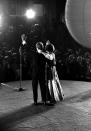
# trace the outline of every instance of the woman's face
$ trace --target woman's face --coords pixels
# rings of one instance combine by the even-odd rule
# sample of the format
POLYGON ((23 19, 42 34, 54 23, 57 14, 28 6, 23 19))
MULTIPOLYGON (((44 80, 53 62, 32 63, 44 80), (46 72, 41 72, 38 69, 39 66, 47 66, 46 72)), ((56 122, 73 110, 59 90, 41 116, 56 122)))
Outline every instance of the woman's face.
POLYGON ((51 41, 47 40, 46 45, 50 44, 50 42, 51 41))

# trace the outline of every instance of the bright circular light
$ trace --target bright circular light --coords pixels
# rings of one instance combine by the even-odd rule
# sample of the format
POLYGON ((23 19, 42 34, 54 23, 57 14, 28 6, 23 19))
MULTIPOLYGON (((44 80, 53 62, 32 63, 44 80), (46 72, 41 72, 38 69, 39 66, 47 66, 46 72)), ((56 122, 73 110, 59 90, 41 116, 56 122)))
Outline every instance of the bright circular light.
POLYGON ((28 9, 26 12, 26 17, 29 19, 33 19, 35 16, 35 11, 31 9, 28 9))

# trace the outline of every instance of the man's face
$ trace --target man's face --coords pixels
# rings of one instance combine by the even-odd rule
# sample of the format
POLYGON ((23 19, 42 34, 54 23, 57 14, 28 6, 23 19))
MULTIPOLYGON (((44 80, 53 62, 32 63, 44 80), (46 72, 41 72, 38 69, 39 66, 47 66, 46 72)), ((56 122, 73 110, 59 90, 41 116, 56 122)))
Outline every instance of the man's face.
POLYGON ((36 47, 40 50, 43 50, 44 48, 43 44, 42 43, 38 43, 36 47))

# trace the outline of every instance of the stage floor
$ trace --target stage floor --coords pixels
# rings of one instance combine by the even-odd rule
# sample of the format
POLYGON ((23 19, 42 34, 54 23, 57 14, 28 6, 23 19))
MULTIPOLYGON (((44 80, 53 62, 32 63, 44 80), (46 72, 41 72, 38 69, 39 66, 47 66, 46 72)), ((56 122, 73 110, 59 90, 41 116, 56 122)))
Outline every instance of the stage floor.
MULTIPOLYGON (((29 81, 22 81, 22 85, 21 87, 25 89, 26 90, 18 92, 20 87, 20 83, 19 81, 13 82, 3 83, 0 87, 0 131, 91 131, 91 82, 73 81, 68 81, 62 80, 60 81, 64 92, 64 100, 53 106, 47 106, 41 105, 35 106, 33 105, 32 90, 31 81, 27 80, 29 81)), ((38 90, 39 94, 39 101, 41 100, 40 89, 38 90)))

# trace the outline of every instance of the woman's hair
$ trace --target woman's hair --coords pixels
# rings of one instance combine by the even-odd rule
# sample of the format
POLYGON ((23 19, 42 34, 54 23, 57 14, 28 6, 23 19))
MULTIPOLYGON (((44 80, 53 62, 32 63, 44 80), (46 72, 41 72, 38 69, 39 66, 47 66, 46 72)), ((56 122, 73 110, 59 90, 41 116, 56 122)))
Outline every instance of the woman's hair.
POLYGON ((44 48, 44 46, 42 42, 37 42, 36 45, 36 49, 38 49, 43 50, 44 48))
POLYGON ((55 48, 53 44, 50 43, 45 46, 46 51, 50 52, 51 53, 55 51, 55 48))

